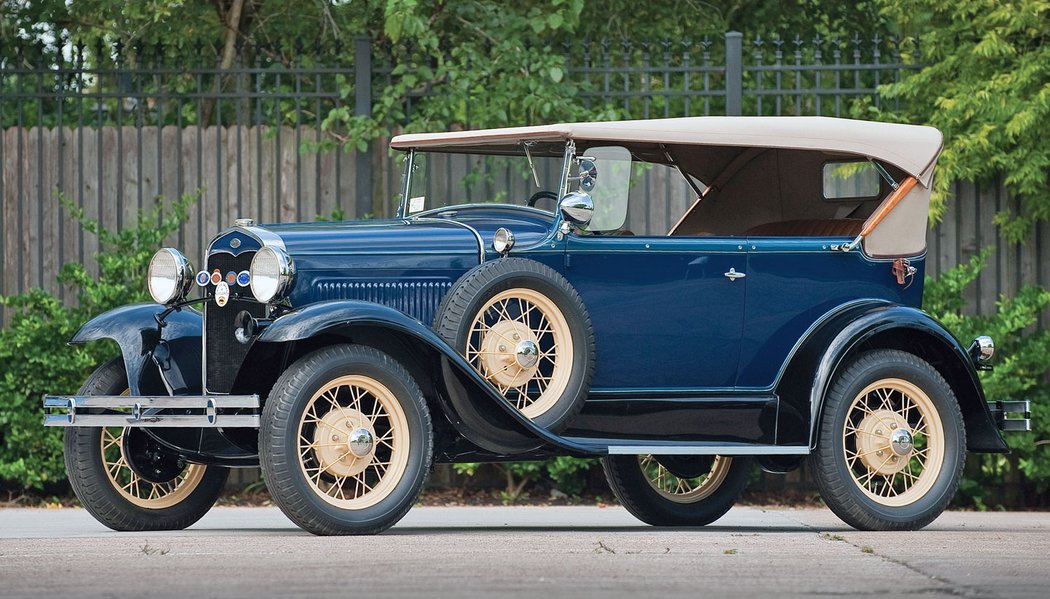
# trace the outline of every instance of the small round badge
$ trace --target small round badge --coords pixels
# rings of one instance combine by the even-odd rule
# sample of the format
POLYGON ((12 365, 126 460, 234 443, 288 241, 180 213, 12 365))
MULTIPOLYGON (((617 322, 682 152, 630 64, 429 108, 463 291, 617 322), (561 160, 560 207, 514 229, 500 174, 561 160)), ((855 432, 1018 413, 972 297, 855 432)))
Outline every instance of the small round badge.
POLYGON ((237 274, 236 282, 239 286, 244 287, 249 286, 251 278, 249 270, 244 270, 237 274))
POLYGON ((226 275, 225 280, 228 285, 232 286, 236 281, 237 277, 237 273, 234 271, 229 271, 226 275))
POLYGON ((210 278, 211 283, 217 285, 222 281, 222 273, 217 269, 211 273, 210 278))
POLYGON ((224 307, 228 302, 230 294, 230 289, 228 284, 222 281, 217 284, 215 291, 215 301, 218 307, 224 307))
POLYGON ((210 280, 210 275, 206 270, 202 270, 196 274, 196 285, 203 287, 208 285, 210 280))

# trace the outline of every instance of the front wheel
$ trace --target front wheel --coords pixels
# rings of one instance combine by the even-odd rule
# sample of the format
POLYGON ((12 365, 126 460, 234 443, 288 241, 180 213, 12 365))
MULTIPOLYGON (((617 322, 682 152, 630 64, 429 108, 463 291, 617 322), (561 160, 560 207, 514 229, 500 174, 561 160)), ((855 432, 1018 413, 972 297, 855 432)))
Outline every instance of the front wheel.
POLYGON ((716 456, 615 456, 603 457, 603 466, 609 484, 620 503, 638 519, 655 526, 704 526, 722 517, 734 504, 747 484, 750 471, 750 460, 738 457, 716 456))
POLYGON ((263 412, 259 440, 261 465, 268 488, 280 509, 301 528, 318 535, 375 534, 391 527, 409 511, 424 484, 433 452, 430 414, 418 385, 406 370, 390 356, 366 346, 340 345, 315 351, 298 360, 282 374, 266 402, 263 412))
POLYGON ((966 440, 963 420, 954 392, 937 370, 916 356, 899 350, 874 350, 860 355, 837 376, 826 398, 817 449, 813 456, 816 479, 822 497, 831 510, 849 525, 862 530, 917 530, 929 524, 943 512, 957 489, 965 462, 966 440))
MULTIPOLYGON (((186 463, 157 443, 142 429, 117 427, 97 428, 70 427, 66 429, 64 438, 65 460, 68 478, 75 493, 88 512, 107 527, 121 531, 175 530, 185 528, 199 520, 212 506, 222 490, 228 475, 228 468, 186 463)), ((79 395, 122 395, 128 392, 127 379, 122 359, 118 358, 99 367, 88 379, 79 391, 79 395)))

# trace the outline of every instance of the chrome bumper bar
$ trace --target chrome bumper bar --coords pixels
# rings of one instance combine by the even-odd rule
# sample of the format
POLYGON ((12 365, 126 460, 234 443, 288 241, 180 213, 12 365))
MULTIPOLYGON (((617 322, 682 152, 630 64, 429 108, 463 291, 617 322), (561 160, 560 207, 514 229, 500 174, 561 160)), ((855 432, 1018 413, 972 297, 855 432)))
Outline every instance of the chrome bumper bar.
POLYGON ((113 427, 176 427, 199 428, 205 427, 240 428, 258 428, 259 424, 258 410, 260 403, 258 395, 178 396, 58 396, 44 395, 43 402, 45 413, 44 426, 113 427), (224 413, 225 410, 253 411, 256 413, 224 413))
POLYGON ((1031 417, 1030 406, 1030 401, 1026 400, 1022 401, 1001 401, 989 402, 989 409, 999 429, 1003 431, 1012 432, 1016 432, 1031 431, 1031 426, 1030 421, 1031 417))

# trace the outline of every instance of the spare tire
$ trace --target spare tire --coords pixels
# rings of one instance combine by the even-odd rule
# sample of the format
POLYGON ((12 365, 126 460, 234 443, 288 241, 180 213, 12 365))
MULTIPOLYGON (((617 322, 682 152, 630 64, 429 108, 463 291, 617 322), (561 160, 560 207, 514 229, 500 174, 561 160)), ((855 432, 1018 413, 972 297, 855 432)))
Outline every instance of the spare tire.
POLYGON ((588 393, 594 362, 594 339, 589 317, 579 295, 564 277, 546 265, 522 258, 501 258, 478 266, 467 273, 452 287, 438 308, 433 329, 454 348, 512 405, 538 425, 555 432, 563 429, 580 410, 588 393))

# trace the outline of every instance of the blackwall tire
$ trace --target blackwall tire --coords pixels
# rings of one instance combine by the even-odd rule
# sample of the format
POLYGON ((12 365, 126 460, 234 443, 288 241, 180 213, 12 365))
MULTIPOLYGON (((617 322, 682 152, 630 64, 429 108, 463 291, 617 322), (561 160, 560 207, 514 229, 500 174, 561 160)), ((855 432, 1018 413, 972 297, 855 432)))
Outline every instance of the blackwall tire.
POLYGON ((915 355, 897 350, 876 350, 863 353, 845 367, 833 383, 825 401, 816 452, 811 457, 822 498, 832 511, 849 525, 862 530, 917 530, 929 524, 943 512, 956 492, 965 463, 966 441, 964 422, 955 396, 950 386, 935 368, 915 355))
POLYGON ((303 529, 318 535, 374 534, 384 531, 401 519, 414 503, 426 480, 432 457, 432 431, 429 410, 417 383, 395 359, 368 346, 338 345, 318 350, 299 359, 282 374, 265 403, 260 430, 260 459, 265 480, 275 502, 290 519, 303 529))
POLYGON ((515 407, 539 426, 555 432, 562 430, 581 409, 588 392, 594 364, 594 339, 589 317, 580 296, 564 277, 546 265, 522 258, 503 258, 480 265, 462 277, 447 294, 437 312, 433 329, 453 347, 515 407))
POLYGON ((735 503, 746 486, 751 470, 751 462, 748 458, 717 456, 615 456, 604 457, 602 461, 607 480, 619 502, 633 515, 644 522, 656 526, 704 526, 721 518, 735 503), (670 470, 678 471, 682 476, 675 476, 670 470), (661 459, 669 465, 664 466, 661 459))
MULTIPOLYGON (((64 435, 65 462, 68 478, 75 493, 87 511, 101 523, 117 531, 179 530, 196 522, 208 512, 220 494, 228 476, 228 468, 176 462, 182 468, 168 481, 152 482, 140 476, 129 466, 123 441, 126 434, 145 434, 118 427, 96 428, 68 427, 64 435)), ((129 389, 122 359, 118 358, 99 367, 87 380, 77 394, 83 395, 122 395, 129 389)))

